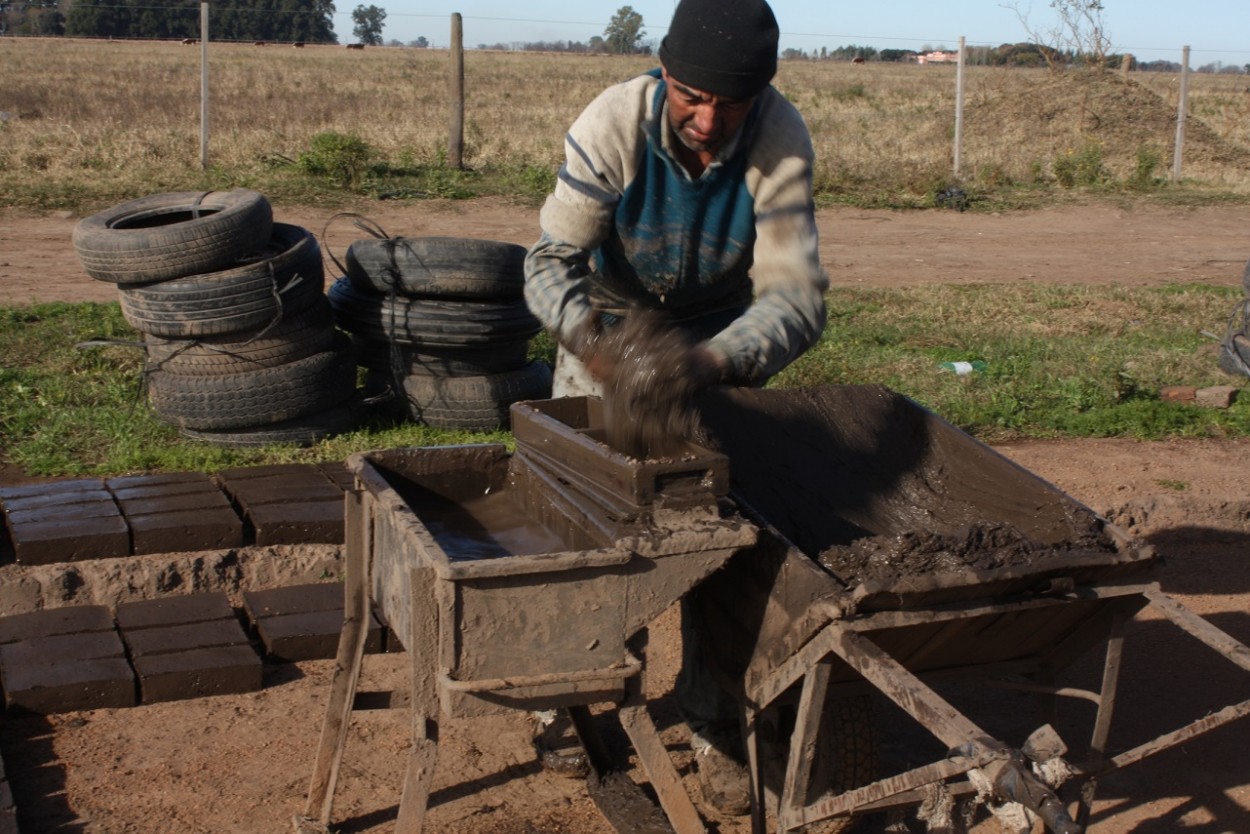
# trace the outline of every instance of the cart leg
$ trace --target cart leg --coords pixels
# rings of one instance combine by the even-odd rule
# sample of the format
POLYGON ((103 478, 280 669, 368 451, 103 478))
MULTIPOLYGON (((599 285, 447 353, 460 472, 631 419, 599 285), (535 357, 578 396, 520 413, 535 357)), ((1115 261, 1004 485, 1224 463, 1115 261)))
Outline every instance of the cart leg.
MULTIPOLYGON (((637 753, 649 780, 656 791, 661 806, 677 834, 705 834, 706 829, 689 796, 682 785, 681 780, 646 708, 642 673, 626 682, 626 697, 619 711, 621 723, 637 753)), ((647 633, 644 628, 631 643, 631 647, 640 658, 644 656, 647 633)))
MULTIPOLYGON (((1103 679, 1090 747, 1092 761, 1097 762, 1103 760, 1109 735, 1122 657, 1125 625, 1128 617, 1121 612, 1113 618, 1104 662, 1103 679)), ((1075 823, 1084 828, 1088 825, 1097 786, 1097 777, 1090 777, 1081 786, 1075 823)))
POLYGON ((749 785, 751 834, 766 834, 765 790, 761 768, 758 729, 760 710, 750 705, 745 705, 743 713, 744 739, 749 775, 749 785))
POLYGON ((411 628, 408 641, 411 666, 411 700, 412 744, 408 759, 396 826, 396 834, 422 834, 437 753, 437 727, 438 704, 436 675, 438 622, 434 595, 435 576, 432 568, 415 568, 410 572, 411 628))
POLYGON ((333 797, 363 657, 370 613, 368 579, 372 527, 364 503, 364 491, 357 489, 348 493, 345 500, 345 527, 346 531, 344 625, 341 633, 331 685, 331 692, 303 817, 296 817, 296 831, 317 830, 309 825, 327 826, 331 815, 333 797))
POLYGON ((804 808, 808 802, 808 787, 811 775, 811 765, 816 755, 815 751, 830 672, 830 662, 827 657, 806 672, 799 703, 795 729, 792 735, 781 804, 781 815, 788 816, 804 808))

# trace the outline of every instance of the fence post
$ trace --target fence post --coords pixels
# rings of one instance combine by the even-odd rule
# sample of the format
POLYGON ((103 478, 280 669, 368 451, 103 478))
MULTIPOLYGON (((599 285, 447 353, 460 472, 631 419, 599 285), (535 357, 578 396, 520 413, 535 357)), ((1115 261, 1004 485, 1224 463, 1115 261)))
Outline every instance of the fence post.
POLYGON ((464 65, 462 19, 460 13, 452 13, 451 18, 451 100, 452 108, 449 140, 448 163, 452 168, 459 169, 463 168, 464 126, 464 65))
POLYGON ((960 36, 957 66, 955 120, 953 159, 953 172, 956 179, 960 178, 961 170, 961 154, 963 119, 964 89, 964 74, 966 46, 966 36, 960 36))
POLYGON ((1190 46, 1184 45, 1182 55, 1182 63, 1174 154, 1171 181, 1178 182, 1181 177, 1184 137, 1187 107, 1188 75, 1189 68, 1190 46))
POLYGON ((209 39, 209 5, 208 0, 201 0, 200 8, 201 50, 201 90, 200 163, 203 170, 208 169, 209 117, 208 43, 209 39))

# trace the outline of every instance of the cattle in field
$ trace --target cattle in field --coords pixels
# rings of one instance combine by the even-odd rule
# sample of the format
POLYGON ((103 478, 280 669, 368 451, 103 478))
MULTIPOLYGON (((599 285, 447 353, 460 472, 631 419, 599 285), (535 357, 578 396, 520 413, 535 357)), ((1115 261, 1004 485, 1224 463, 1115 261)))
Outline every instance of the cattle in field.
POLYGON ((857 56, 852 59, 852 64, 865 64, 865 58, 861 56, 857 56))
POLYGON ((303 42, 295 42, 291 45, 295 48, 301 48, 305 47, 305 43, 303 42))
POLYGON ((365 46, 363 43, 355 43, 353 44, 349 44, 345 47, 350 50, 363 50, 365 46))
POLYGON ((198 43, 198 39, 194 38, 185 38, 180 41, 181 45, 194 45, 198 43))
POLYGON ((262 47, 267 45, 267 41, 255 41, 252 46, 258 47, 262 47))

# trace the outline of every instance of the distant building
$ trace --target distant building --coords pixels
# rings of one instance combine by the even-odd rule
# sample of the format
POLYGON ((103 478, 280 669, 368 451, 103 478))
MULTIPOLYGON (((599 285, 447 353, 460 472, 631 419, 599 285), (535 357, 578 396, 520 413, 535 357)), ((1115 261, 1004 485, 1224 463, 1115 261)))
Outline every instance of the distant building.
POLYGON ((959 59, 959 54, 957 50, 955 51, 934 51, 917 55, 916 59, 919 64, 936 63, 956 63, 959 59))

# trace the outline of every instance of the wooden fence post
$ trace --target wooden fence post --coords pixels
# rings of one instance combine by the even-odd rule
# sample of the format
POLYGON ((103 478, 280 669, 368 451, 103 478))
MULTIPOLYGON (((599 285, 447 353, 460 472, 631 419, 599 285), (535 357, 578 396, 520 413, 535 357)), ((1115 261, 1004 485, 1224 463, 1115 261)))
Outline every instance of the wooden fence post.
POLYGON ((1184 137, 1187 107, 1188 78, 1190 51, 1190 45, 1183 46, 1181 77, 1178 106, 1177 123, 1171 180, 1177 183, 1181 177, 1184 137))
POLYGON ((452 168, 461 169, 463 165, 465 104, 464 99, 464 64, 462 19, 460 13, 452 13, 451 18, 451 100, 452 108, 449 139, 448 163, 452 168))
POLYGON ((201 34, 200 38, 201 52, 201 106, 200 145, 200 163, 203 170, 208 169, 209 116, 208 42, 209 38, 209 7, 208 0, 202 0, 200 6, 200 24, 201 34))
POLYGON ((964 88, 964 69, 966 61, 966 36, 960 36, 957 66, 956 83, 956 101, 953 158, 953 173, 956 180, 961 176, 961 153, 963 122, 964 88))

